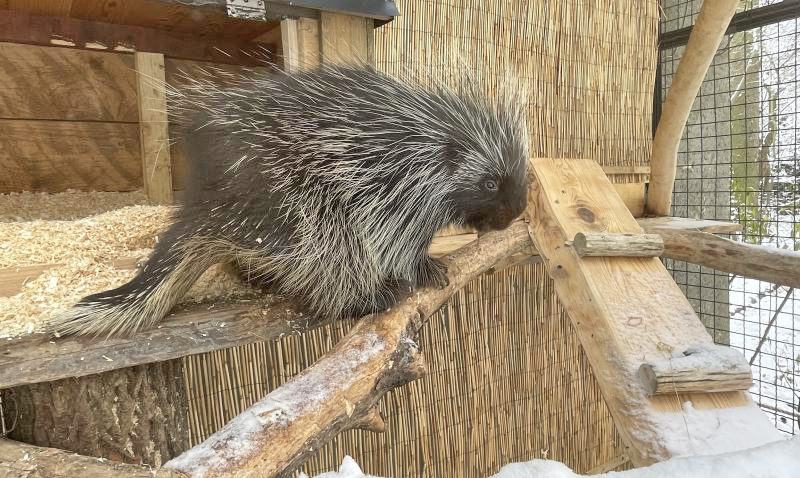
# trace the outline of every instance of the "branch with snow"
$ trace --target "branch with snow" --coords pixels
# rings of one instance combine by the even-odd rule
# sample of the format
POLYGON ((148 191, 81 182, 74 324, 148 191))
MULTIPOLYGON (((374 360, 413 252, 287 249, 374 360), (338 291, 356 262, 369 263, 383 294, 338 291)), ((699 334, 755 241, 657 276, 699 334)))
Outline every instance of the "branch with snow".
POLYGON ((342 341, 312 366, 246 410, 205 441, 165 464, 165 468, 185 473, 193 477, 235 476, 252 473, 262 476, 286 475, 296 469, 314 452, 345 429, 360 428, 381 432, 383 423, 377 410, 377 403, 386 392, 420 377, 424 373, 425 365, 416 341, 417 332, 425 319, 441 307, 454 293, 479 274, 504 258, 532 246, 525 222, 516 222, 508 230, 486 234, 445 259, 448 266, 449 285, 442 290, 426 289, 417 291, 388 311, 362 319, 342 341))

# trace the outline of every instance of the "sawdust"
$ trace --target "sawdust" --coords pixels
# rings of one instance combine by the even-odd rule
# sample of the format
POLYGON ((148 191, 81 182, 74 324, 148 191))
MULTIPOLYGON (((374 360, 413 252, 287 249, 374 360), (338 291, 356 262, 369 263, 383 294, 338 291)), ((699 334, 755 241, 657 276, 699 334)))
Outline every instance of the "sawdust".
MULTIPOLYGON (((149 206, 141 204, 140 195, 131 193, 93 193, 72 192, 52 195, 26 193, 0 196, 0 208, 13 204, 21 205, 20 214, 8 214, 8 210, 0 209, 3 218, 14 217, 0 221, 0 337, 11 337, 38 331, 51 317, 68 308, 84 296, 123 285, 135 275, 135 264, 147 258, 159 235, 169 224, 171 208, 163 206, 149 206), (3 286, 8 290, 10 282, 2 280, 21 270, 25 273, 11 281, 20 286, 20 280, 25 280, 17 292, 2 294, 3 286), (59 213, 66 217, 79 217, 74 220, 59 220, 59 213), (47 220, 36 218, 37 210, 47 220), (117 205, 116 209, 108 209, 107 205, 117 205)), ((252 295, 257 292, 242 281, 226 266, 218 265, 209 269, 188 292, 182 302, 196 302, 252 295)))

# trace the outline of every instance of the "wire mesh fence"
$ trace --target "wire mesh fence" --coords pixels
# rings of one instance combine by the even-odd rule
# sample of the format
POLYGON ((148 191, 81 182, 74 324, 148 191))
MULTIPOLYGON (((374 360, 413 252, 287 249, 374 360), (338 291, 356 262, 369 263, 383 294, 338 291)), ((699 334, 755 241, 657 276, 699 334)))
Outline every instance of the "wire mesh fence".
MULTIPOLYGON (((677 216, 738 222, 743 230, 732 238, 740 241, 800 251, 800 161, 798 157, 798 15, 796 11, 792 17, 776 17, 767 24, 727 35, 723 40, 693 106, 680 146, 672 213, 677 216)), ((778 429, 789 434, 800 434, 800 293, 787 287, 733 275, 682 262, 666 261, 669 267, 717 343, 726 344, 741 350, 753 367, 754 383, 750 393, 764 410, 772 416, 778 429)), ((663 3, 662 33, 690 26, 696 17, 701 1, 667 1, 663 3)), ((678 46, 663 49, 660 56, 661 98, 665 98, 684 49, 678 46)), ((740 7, 741 17, 780 5, 775 1, 744 1, 740 7)))

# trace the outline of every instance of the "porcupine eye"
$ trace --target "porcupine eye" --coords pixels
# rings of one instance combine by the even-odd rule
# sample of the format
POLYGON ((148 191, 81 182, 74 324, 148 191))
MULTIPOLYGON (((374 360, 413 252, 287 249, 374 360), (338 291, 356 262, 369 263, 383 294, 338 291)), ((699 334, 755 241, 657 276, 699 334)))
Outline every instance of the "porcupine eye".
POLYGON ((484 187, 489 191, 493 191, 491 192, 497 191, 498 187, 496 181, 489 179, 491 180, 487 180, 484 184, 484 187))

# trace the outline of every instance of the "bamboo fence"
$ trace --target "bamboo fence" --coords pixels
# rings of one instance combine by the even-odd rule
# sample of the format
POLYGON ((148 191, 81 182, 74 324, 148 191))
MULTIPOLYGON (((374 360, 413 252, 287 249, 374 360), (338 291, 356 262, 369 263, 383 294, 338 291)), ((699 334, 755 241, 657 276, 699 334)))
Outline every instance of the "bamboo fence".
MULTIPOLYGON (((323 449, 303 468, 307 473, 335 469, 347 453, 357 460, 368 474, 397 477, 432 476, 440 477, 487 476, 509 462, 540 458, 558 459, 579 472, 590 471, 621 456, 621 444, 583 351, 541 265, 532 264, 479 277, 460 292, 423 328, 422 347, 431 372, 425 377, 386 396, 381 405, 388 431, 380 435, 364 431, 345 432, 323 449)), ((410 70, 450 79, 457 60, 478 73, 488 93, 497 92, 509 74, 528 86, 532 155, 543 157, 580 157, 596 159, 602 166, 647 166, 651 144, 652 93, 657 57, 658 1, 580 0, 523 1, 485 0, 397 1, 402 16, 375 31, 375 62, 379 69, 400 76, 410 70)), ((259 398, 310 365, 344 335, 353 322, 342 322, 299 336, 190 357, 184 360, 192 444, 198 443, 259 398)), ((612 176, 613 181, 640 183, 646 179, 640 172, 612 176)))

